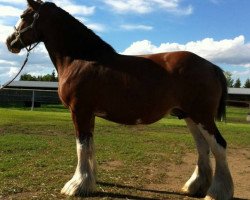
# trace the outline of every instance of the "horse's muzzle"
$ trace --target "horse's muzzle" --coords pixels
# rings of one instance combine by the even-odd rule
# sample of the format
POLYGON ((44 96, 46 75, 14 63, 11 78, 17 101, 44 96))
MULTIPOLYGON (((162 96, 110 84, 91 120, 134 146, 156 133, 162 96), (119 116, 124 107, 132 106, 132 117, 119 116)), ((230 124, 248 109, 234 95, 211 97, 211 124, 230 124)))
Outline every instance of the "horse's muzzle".
POLYGON ((15 35, 16 34, 13 34, 11 35, 7 38, 6 43, 8 50, 13 53, 17 54, 21 51, 22 47, 18 39, 15 35))

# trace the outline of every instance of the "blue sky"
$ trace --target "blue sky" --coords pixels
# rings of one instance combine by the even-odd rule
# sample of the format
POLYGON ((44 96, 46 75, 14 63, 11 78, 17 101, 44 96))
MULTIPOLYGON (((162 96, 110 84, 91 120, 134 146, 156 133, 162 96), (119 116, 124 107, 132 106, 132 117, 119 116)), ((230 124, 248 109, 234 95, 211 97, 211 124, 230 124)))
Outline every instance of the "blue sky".
MULTIPOLYGON (((244 84, 246 78, 250 78, 250 28, 249 24, 250 14, 249 10, 250 6, 250 0, 94 0, 90 1, 84 0, 53 0, 56 4, 69 12, 90 28, 110 44, 119 52, 125 54, 136 54, 155 53, 167 51, 186 50, 191 51, 207 59, 220 66, 226 71, 230 71, 233 75, 233 79, 240 78, 244 84)), ((13 31, 13 27, 27 4, 25 0, 0 0, 0 85, 12 77, 17 71, 25 55, 24 51, 19 55, 13 55, 7 51, 4 43, 7 36, 13 31)), ((29 63, 24 72, 33 74, 34 75, 52 73, 53 67, 43 46, 41 44, 32 54, 29 63)))

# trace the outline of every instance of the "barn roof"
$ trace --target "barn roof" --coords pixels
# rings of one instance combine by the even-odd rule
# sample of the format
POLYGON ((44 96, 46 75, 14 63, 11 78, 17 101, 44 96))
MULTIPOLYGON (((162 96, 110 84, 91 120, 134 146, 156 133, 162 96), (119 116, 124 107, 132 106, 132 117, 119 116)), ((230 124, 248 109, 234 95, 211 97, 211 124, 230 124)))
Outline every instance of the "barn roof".
POLYGON ((15 88, 32 89, 48 89, 57 90, 58 88, 58 82, 53 82, 37 81, 15 81, 11 83, 7 88, 15 88))
POLYGON ((250 88, 228 88, 228 93, 234 95, 250 95, 250 88))

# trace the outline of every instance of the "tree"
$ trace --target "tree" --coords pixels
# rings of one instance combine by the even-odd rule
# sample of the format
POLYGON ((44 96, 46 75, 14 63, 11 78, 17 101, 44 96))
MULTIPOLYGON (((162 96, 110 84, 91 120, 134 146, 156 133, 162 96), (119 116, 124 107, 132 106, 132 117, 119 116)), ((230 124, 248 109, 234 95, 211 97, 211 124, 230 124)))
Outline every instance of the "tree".
POLYGON ((52 75, 50 74, 49 74, 42 76, 41 82, 42 81, 48 81, 48 82, 52 80, 52 75))
POLYGON ((233 87, 233 84, 234 80, 232 78, 232 73, 227 71, 224 73, 227 81, 227 86, 229 87, 233 87))
POLYGON ((36 81, 36 77, 26 73, 26 74, 21 75, 20 80, 25 81, 36 81))
POLYGON ((53 70, 51 76, 51 81, 54 82, 58 81, 58 79, 55 74, 55 70, 53 70))
POLYGON ((248 78, 245 83, 244 86, 244 88, 250 88, 250 79, 248 78))
POLYGON ((233 86, 235 88, 240 88, 241 86, 241 82, 239 78, 235 81, 235 82, 233 86))
POLYGON ((33 76, 29 74, 25 74, 21 75, 20 80, 25 81, 45 81, 54 82, 58 81, 58 77, 56 77, 55 72, 53 69, 52 74, 48 74, 43 76, 39 75, 41 76, 33 76))

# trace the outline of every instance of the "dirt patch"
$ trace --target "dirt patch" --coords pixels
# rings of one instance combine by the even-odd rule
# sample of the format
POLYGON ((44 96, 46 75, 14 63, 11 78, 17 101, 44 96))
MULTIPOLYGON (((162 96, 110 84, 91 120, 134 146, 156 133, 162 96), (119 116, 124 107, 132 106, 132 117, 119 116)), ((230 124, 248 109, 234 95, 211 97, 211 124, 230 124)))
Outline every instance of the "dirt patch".
POLYGON ((110 171, 117 170, 123 166, 123 162, 122 161, 114 160, 112 161, 106 162, 101 164, 99 167, 100 168, 106 171, 110 171))
POLYGON ((59 191, 55 194, 51 194, 42 192, 24 192, 11 195, 7 197, 4 197, 0 196, 0 200, 46 200, 63 200, 68 199, 63 195, 61 195, 59 191))
POLYGON ((153 180, 150 183, 144 186, 147 189, 151 189, 163 191, 177 192, 182 193, 181 188, 191 175, 195 167, 196 157, 197 156, 193 153, 189 153, 185 154, 181 163, 182 164, 173 164, 171 163, 166 166, 159 166, 156 168, 152 168, 147 171, 151 172, 147 175, 147 179, 153 180), (156 183, 159 182, 159 178, 156 178, 160 176, 161 174, 160 183, 156 183))
POLYGON ((235 197, 240 198, 250 199, 250 149, 233 149, 228 151, 228 157, 229 167, 230 167, 234 182, 235 190, 235 197))
MULTIPOLYGON (((182 193, 181 188, 190 177, 195 169, 197 157, 197 153, 187 153, 183 156, 181 164, 177 164, 171 163, 160 166, 159 165, 155 166, 153 164, 144 169, 144 173, 145 183, 141 187, 147 190, 165 191, 172 192, 182 193)), ((242 199, 250 199, 250 149, 229 149, 228 154, 228 161, 231 172, 233 177, 235 188, 235 198, 242 199)), ((124 166, 123 162, 114 160, 114 161, 105 162, 99 166, 102 170, 109 171, 118 170, 124 166)), ((213 169, 215 164, 213 156, 211 154, 211 158, 213 169)))
MULTIPOLYGON (((153 189, 157 190, 181 192, 181 188, 189 178, 192 174, 196 164, 197 156, 195 153, 187 153, 183 158, 183 162, 180 164, 170 164, 167 168, 163 169, 151 169, 150 173, 149 178, 153 180, 161 171, 165 170, 166 175, 162 177, 161 183, 156 183, 153 181, 149 184, 144 186, 147 189, 153 189)), ((235 188, 235 198, 244 199, 250 199, 250 149, 231 149, 228 153, 228 160, 230 169, 233 177, 235 188)), ((212 162, 214 170, 214 160, 212 156, 211 157, 212 162)))
POLYGON ((38 199, 38 197, 42 194, 40 194, 36 192, 21 192, 23 193, 19 193, 11 195, 7 197, 4 197, 0 196, 0 199, 3 200, 14 200, 18 199, 18 200, 33 199, 38 199))
POLYGON ((4 128, 0 128, 0 136, 2 133, 3 135, 5 131, 4 128))

